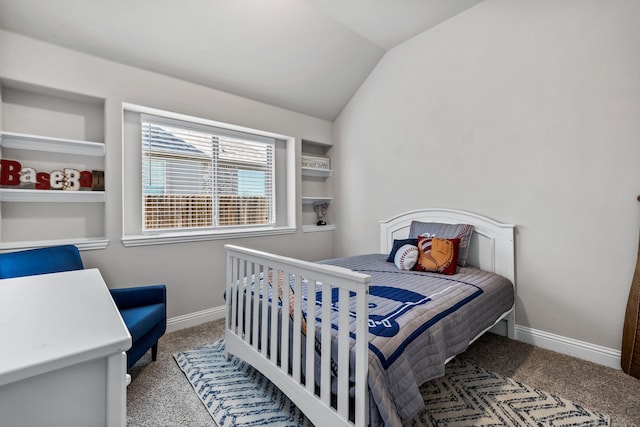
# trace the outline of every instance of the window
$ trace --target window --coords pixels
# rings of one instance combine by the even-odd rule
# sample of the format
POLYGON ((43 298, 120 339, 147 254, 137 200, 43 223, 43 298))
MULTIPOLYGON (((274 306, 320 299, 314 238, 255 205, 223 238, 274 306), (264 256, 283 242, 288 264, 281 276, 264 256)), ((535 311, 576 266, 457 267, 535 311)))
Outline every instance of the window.
POLYGON ((235 227, 273 227, 276 222, 275 213, 274 166, 275 139, 265 136, 156 116, 141 114, 142 142, 142 231, 147 233, 207 229, 229 229, 235 227))

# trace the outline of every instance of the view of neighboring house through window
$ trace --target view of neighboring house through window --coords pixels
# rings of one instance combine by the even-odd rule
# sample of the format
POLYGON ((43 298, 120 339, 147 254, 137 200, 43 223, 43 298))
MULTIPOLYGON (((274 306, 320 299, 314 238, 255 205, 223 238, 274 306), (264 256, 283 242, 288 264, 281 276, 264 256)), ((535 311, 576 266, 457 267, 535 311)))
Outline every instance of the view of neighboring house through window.
POLYGON ((271 226, 275 225, 274 186, 274 140, 267 137, 210 126, 143 114, 141 118, 142 132, 142 161, 143 231, 170 231, 196 229, 216 229, 253 226, 271 226))

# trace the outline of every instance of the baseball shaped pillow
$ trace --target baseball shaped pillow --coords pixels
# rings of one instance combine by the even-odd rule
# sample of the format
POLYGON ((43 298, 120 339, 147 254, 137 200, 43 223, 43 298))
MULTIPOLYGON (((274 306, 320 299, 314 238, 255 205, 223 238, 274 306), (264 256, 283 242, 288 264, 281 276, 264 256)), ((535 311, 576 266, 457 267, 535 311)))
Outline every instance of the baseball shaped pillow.
POLYGON ((409 244, 405 244, 399 248, 395 255, 394 262, 397 268, 404 270, 412 270, 416 264, 419 256, 419 251, 417 247, 409 244))

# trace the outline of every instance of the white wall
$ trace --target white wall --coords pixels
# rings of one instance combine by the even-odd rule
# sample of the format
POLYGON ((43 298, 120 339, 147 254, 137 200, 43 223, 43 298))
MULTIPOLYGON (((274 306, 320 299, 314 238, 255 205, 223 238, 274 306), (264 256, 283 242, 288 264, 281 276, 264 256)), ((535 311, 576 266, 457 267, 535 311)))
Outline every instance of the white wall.
MULTIPOLYGON (((168 77, 104 60, 4 31, 0 31, 0 80, 16 82, 105 99, 104 128, 106 149, 105 172, 107 198, 105 211, 106 237, 111 241, 105 250, 82 251, 82 257, 86 267, 98 267, 110 288, 165 282, 168 288, 168 317, 176 318, 222 306, 225 275, 225 256, 223 245, 227 243, 245 245, 286 255, 311 260, 332 257, 334 232, 304 233, 299 230, 294 234, 266 237, 234 239, 125 248, 121 242, 123 232, 123 184, 122 103, 130 103, 295 137, 297 156, 300 156, 300 139, 331 143, 332 123, 168 77)), ((295 214, 300 218, 302 209, 299 201, 295 214)), ((297 195, 299 200, 301 182, 297 177, 297 195)), ((139 187, 140 181, 123 183, 139 187)))
POLYGON ((339 117, 334 126, 335 205, 341 232, 336 235, 336 256, 378 251, 378 221, 408 210, 427 207, 446 207, 468 210, 517 225, 517 324, 613 349, 619 349, 625 306, 637 255, 640 207, 635 197, 640 193, 640 2, 587 0, 486 0, 475 7, 389 51, 339 117))

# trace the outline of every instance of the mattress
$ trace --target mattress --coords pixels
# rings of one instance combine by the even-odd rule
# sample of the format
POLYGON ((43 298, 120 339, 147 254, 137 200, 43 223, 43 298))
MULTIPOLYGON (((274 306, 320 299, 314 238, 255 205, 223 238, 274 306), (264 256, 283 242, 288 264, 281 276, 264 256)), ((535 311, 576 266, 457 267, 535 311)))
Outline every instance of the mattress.
MULTIPOLYGON (((488 328, 514 306, 514 286, 507 278, 472 267, 461 267, 455 275, 400 270, 392 263, 386 261, 386 254, 368 254, 363 255, 325 260, 319 263, 343 267, 372 276, 369 299, 369 367, 368 382, 370 390, 370 422, 372 426, 399 426, 414 417, 425 406, 418 387, 427 381, 444 375, 446 361, 465 350, 473 339, 488 328)), ((337 320, 337 310, 334 306, 332 313, 337 320)), ((319 308, 315 317, 320 316, 319 308)))

